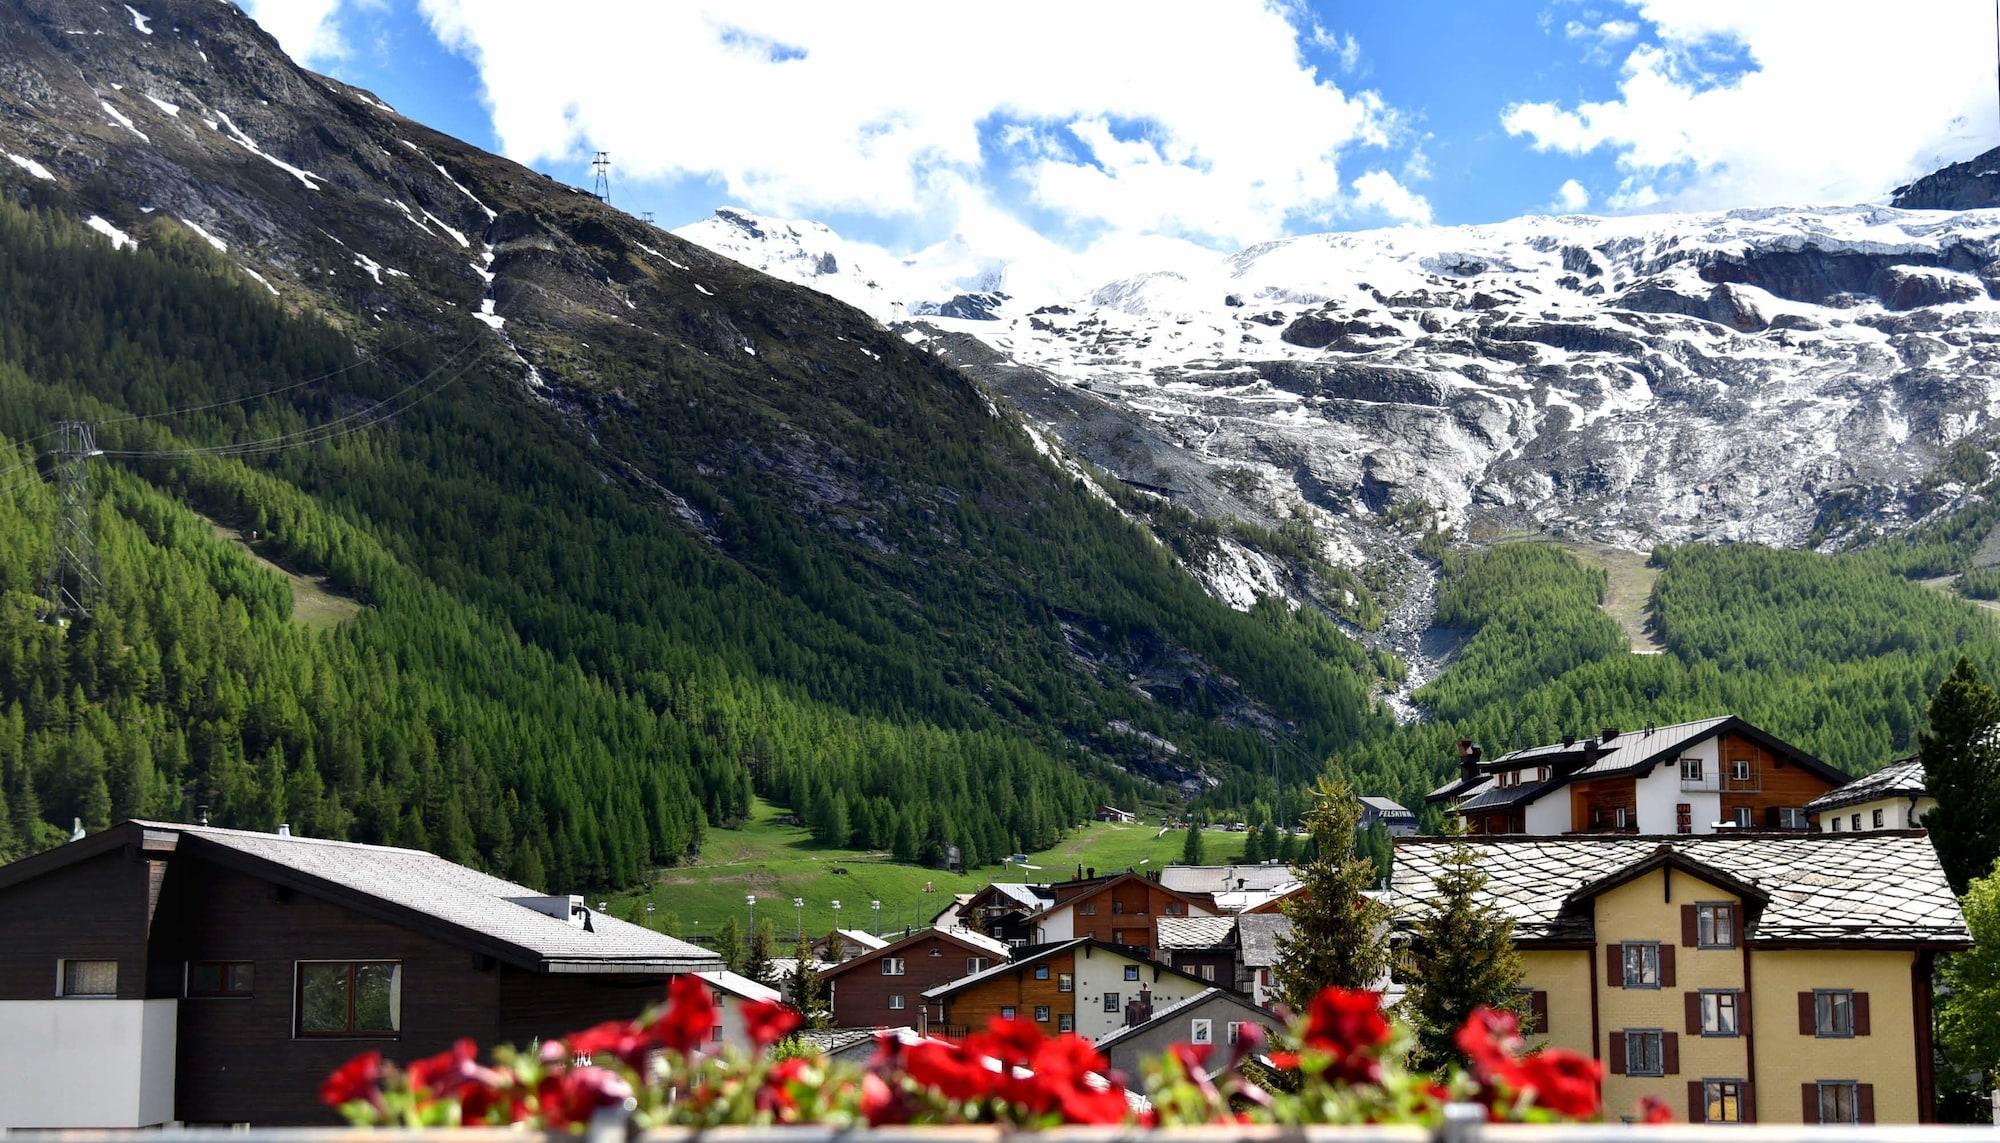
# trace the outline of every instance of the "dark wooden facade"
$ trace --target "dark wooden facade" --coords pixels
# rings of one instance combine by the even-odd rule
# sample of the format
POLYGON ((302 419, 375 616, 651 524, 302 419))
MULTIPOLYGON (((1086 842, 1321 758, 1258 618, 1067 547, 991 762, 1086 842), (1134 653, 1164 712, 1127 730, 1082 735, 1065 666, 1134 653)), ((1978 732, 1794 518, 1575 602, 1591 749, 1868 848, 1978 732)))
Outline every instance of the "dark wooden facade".
POLYGON ((835 1027, 862 1028, 913 1026, 920 1022, 925 991, 970 975, 980 960, 988 967, 1004 962, 1007 957, 991 949, 955 937, 947 931, 933 928, 827 968, 820 973, 828 988, 835 1027), (883 965, 893 959, 901 959, 903 972, 885 976, 883 965), (902 999, 902 1007, 893 1007, 895 997, 902 999))
POLYGON ((1137 874, 1124 874, 1063 899, 1057 908, 1071 911, 1071 930, 1060 939, 1090 938, 1128 949, 1149 958, 1157 947, 1157 920, 1163 916, 1200 916, 1216 914, 1212 899, 1170 890, 1149 877, 1137 874))

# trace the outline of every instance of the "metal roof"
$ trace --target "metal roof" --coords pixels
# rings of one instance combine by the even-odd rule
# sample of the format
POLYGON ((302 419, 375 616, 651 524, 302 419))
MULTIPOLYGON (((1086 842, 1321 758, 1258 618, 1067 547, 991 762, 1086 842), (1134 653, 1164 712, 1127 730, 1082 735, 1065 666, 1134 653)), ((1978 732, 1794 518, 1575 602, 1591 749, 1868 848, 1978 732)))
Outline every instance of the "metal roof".
POLYGON ((695 974, 714 987, 744 999, 766 1002, 775 1002, 782 999, 782 995, 778 990, 730 971, 706 971, 695 974))
MULTIPOLYGON (((1813 942, 1964 945, 1969 939, 1964 920, 1927 836, 1918 832, 1882 831, 1858 834, 1679 835, 1671 837, 1516 837, 1467 840, 1488 880, 1481 896, 1516 920, 1516 939, 1529 942, 1592 938, 1590 913, 1570 901, 1578 889, 1613 877, 1631 865, 1657 859, 1663 847, 1759 890, 1767 899, 1748 926, 1750 943, 1813 942)), ((1396 843, 1392 895, 1398 923, 1407 923, 1432 895, 1434 879, 1455 842, 1447 839, 1403 839, 1396 843)))
POLYGON ((1170 865, 1160 870, 1159 884, 1170 890, 1186 894, 1212 894, 1239 891, 1238 880, 1244 882, 1240 889, 1268 892, 1294 885, 1299 881, 1296 874, 1286 862, 1267 864, 1209 865, 1202 866, 1170 865))
POLYGON ((588 927, 557 918, 521 902, 550 896, 421 851, 322 839, 137 820, 130 825, 148 831, 169 832, 197 842, 196 848, 249 858, 269 872, 293 874, 307 882, 343 891, 408 918, 434 922, 445 929, 522 953, 511 959, 546 972, 689 971, 721 969, 721 958, 714 952, 593 910, 583 912, 588 927))
POLYGON ((1210 987, 1185 999, 1156 1009, 1151 1017, 1139 1023, 1124 1026, 1094 1041, 1093 1045, 1100 1052, 1122 1040, 1151 1028, 1163 1021, 1183 1016, 1191 1016, 1193 1011, 1219 1001, 1230 1004, 1242 1010, 1246 1015, 1276 1022, 1273 1014, 1257 1006, 1239 993, 1219 987, 1210 987))
POLYGON ((1412 811, 1388 798, 1372 796, 1363 796, 1358 799, 1365 806, 1371 808, 1386 816, 1413 817, 1417 816, 1412 811))
POLYGON ((1816 798, 1804 807, 1808 814, 1882 798, 1916 796, 1928 793, 1926 775, 1921 759, 1914 756, 1896 761, 1816 798))

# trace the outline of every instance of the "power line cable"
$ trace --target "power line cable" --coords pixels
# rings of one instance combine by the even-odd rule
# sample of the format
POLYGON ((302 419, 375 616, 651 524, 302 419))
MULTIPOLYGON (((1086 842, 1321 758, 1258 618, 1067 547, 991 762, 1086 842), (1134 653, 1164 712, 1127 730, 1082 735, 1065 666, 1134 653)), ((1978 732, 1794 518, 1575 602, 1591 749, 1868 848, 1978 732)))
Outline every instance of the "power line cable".
POLYGON ((388 349, 365 353, 357 360, 341 367, 318 375, 257 392, 215 402, 152 413, 134 414, 102 419, 95 422, 99 426, 145 420, 159 419, 221 408, 277 395, 332 379, 350 372, 420 340, 419 335, 413 335, 388 349))

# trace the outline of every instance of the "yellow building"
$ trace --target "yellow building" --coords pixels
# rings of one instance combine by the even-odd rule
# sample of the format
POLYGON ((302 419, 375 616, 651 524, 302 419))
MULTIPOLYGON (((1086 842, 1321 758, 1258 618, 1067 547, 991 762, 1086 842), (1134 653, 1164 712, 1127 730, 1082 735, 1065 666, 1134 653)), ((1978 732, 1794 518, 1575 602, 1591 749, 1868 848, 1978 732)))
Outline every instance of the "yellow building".
MULTIPOLYGON (((1489 904, 1512 916, 1526 969, 1536 1044, 1559 1044, 1605 1064, 1605 1105, 1610 1116, 1630 1115, 1643 1095, 1664 1099, 1690 1122, 1928 1122, 1932 1119, 1931 980, 1934 955, 1969 948, 1969 934, 1927 837, 1919 831, 1873 833, 1473 839, 1489 904)), ((1407 924, 1428 900, 1450 839, 1420 838, 1398 841, 1392 895, 1399 923, 1407 924)))
POLYGON ((1823 832, 1865 832, 1886 829, 1919 829, 1924 818, 1937 804, 1927 789, 1925 772, 1919 758, 1912 757, 1893 762, 1877 771, 1831 791, 1809 803, 1805 808, 1815 827, 1823 832))

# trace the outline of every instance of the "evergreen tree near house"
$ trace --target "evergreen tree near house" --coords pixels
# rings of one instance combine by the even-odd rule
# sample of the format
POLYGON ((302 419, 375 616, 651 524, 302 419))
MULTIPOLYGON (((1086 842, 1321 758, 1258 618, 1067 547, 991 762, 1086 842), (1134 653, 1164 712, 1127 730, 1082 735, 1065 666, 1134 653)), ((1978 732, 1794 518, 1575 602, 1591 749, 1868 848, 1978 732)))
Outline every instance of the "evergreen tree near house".
POLYGON ((1961 902, 1974 948, 1945 958, 1939 972, 1938 1045, 1947 1066, 1938 1070, 1941 1080, 1960 1075, 1971 1081, 1971 1091, 1982 1093, 1991 1089, 1995 1075, 2000 1075, 2000 866, 1972 881, 1961 902))
POLYGON ((1254 828, 1249 831, 1243 853, 1242 860, 1244 864, 1259 864, 1270 855, 1266 853, 1263 830, 1259 828, 1254 828))
POLYGON ((773 928, 769 919, 757 922, 750 936, 741 967, 741 974, 760 983, 769 984, 772 973, 770 952, 773 944, 773 928))
POLYGON ((723 959, 726 967, 729 971, 741 973, 745 957, 740 927, 733 916, 726 919, 718 928, 712 942, 714 949, 723 959))
POLYGON ((801 936, 795 948, 797 968, 783 990, 785 1002, 801 1014, 806 1020, 807 1026, 816 1029, 831 1027, 831 1013, 827 1010, 825 986, 817 971, 818 962, 813 954, 809 940, 801 936))
POLYGON ((1386 885, 1392 871, 1393 849, 1391 838, 1386 825, 1377 821, 1359 832, 1356 839, 1356 855, 1369 861, 1375 871, 1377 885, 1386 885))
POLYGON ((1930 706, 1928 728, 1919 734, 1919 750, 1929 790, 1939 803, 1924 820, 1954 892, 1964 895, 1971 881, 1988 873, 2000 855, 2000 698, 1983 682, 1970 660, 1961 656, 1952 672, 1938 690, 1930 706))
POLYGON ((1433 883, 1433 893, 1414 923, 1409 941, 1400 952, 1398 977, 1408 989, 1402 1008, 1417 1034, 1416 1060, 1419 1065, 1437 1070, 1454 1058, 1453 1036, 1471 1012, 1483 1005, 1525 1013, 1525 997, 1521 990, 1523 965, 1512 939, 1513 919, 1477 899, 1487 881, 1471 848, 1461 840, 1451 849, 1433 883))
POLYGON ((1203 864, 1204 848, 1201 825, 1199 819, 1191 819, 1186 832, 1183 849, 1180 859, 1180 864, 1195 866, 1203 864))
POLYGON ((1291 933, 1281 938, 1275 974, 1281 1000, 1300 1012, 1324 987, 1378 988, 1390 961, 1386 941, 1389 911, 1364 893, 1375 884, 1374 864, 1354 855, 1354 839, 1361 806, 1346 779, 1337 772, 1322 777, 1312 791, 1314 803, 1302 820, 1316 846, 1316 855, 1296 867, 1303 889, 1285 900, 1281 908, 1291 923, 1291 933))

